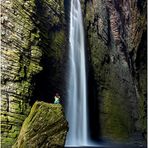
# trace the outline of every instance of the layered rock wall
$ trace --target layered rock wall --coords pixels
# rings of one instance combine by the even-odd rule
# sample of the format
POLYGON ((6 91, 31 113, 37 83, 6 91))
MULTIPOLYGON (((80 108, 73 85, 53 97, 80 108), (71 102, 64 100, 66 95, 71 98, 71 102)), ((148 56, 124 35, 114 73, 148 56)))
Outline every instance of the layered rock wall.
POLYGON ((2 140, 2 148, 4 143, 6 148, 8 143, 8 147, 13 143, 19 132, 22 123, 30 110, 29 101, 32 92, 31 87, 31 83, 32 76, 42 70, 42 68, 39 64, 42 54, 40 49, 38 45, 39 39, 39 33, 34 24, 32 20, 32 15, 35 4, 31 1, 18 1, 4 0, 2 3, 2 13, 1 17, 2 21, 2 48, 1 52, 2 60, 2 86, 1 90, 2 94, 1 107, 1 114, 2 140))
MULTIPOLYGON (((1 16, 2 24, 2 48, 1 52, 2 62, 1 66, 2 76, 1 93, 2 91, 1 108, 1 120, 2 134, 1 132, 2 139, 1 141, 2 147, 10 147, 14 143, 19 132, 22 124, 29 112, 32 105, 36 99, 41 99, 40 91, 43 95, 43 90, 37 90, 41 88, 46 88, 45 80, 43 83, 45 83, 39 87, 37 86, 41 85, 36 81, 45 77, 45 75, 40 75, 40 73, 46 73, 48 70, 47 77, 50 80, 46 80, 52 88, 55 86, 56 81, 60 81, 61 77, 60 72, 61 69, 59 68, 62 63, 65 46, 63 42, 64 42, 65 38, 64 23, 64 2, 59 0, 52 1, 28 0, 2 0, 2 12, 1 16), (49 81, 53 79, 53 82, 49 81)), ((47 92, 46 97, 50 97, 47 92)))

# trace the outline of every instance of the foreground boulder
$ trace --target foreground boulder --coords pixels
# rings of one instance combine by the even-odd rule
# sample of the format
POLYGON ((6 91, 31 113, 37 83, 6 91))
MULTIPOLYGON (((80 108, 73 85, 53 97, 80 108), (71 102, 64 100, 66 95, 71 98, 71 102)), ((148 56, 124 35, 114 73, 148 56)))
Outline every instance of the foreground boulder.
POLYGON ((68 128, 68 125, 66 119, 65 119, 62 106, 59 104, 51 104, 43 102, 35 102, 28 117, 27 117, 22 126, 20 133, 16 142, 13 146, 13 148, 45 148, 50 147, 54 148, 59 147, 64 147, 65 140, 68 128))

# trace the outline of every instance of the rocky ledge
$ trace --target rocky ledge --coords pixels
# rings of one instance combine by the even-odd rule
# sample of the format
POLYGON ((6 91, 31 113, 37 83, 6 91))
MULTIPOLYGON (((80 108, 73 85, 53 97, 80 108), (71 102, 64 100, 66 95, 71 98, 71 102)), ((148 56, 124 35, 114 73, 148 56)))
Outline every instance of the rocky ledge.
POLYGON ((53 147, 51 148, 58 147, 64 147, 65 140, 68 128, 68 125, 64 115, 63 109, 61 105, 59 104, 51 104, 43 102, 38 102, 37 100, 33 106, 29 115, 26 119, 23 124, 19 135, 16 142, 13 146, 13 148, 23 148, 27 147, 31 148, 35 147, 36 148, 42 148, 53 147))

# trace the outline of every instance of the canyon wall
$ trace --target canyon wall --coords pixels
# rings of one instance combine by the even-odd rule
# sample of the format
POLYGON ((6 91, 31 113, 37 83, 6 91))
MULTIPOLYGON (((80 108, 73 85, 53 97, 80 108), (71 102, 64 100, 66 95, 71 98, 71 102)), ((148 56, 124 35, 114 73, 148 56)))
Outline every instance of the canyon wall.
MULTIPOLYGON (((83 12, 86 41, 87 56, 89 105, 91 106, 91 118, 95 115, 93 131, 100 134, 98 136, 116 140, 122 140, 139 135, 146 138, 146 82, 147 78, 146 65, 147 58, 146 53, 146 34, 147 30, 146 25, 146 0, 124 0, 81 0, 82 8, 83 12)), ((2 12, 1 16, 2 28, 2 46, 1 55, 2 59, 1 70, 1 120, 1 133, 2 139, 1 141, 2 147, 11 147, 15 142, 23 122, 27 116, 33 103, 37 100, 48 102, 53 102, 53 97, 56 92, 60 92, 63 104, 66 93, 66 87, 65 82, 67 74, 66 69, 68 50, 68 25, 69 21, 68 8, 69 1, 59 0, 2 0, 2 12), (65 19, 65 11, 66 9, 66 20, 65 19), (64 10, 64 4, 67 5, 64 10)), ((92 137, 95 135, 92 131, 92 137)))
POLYGON ((10 147, 15 141, 18 135, 23 122, 27 116, 30 111, 30 109, 35 100, 44 100, 50 102, 52 101, 51 97, 54 87, 58 92, 57 86, 62 83, 63 77, 61 79, 61 68, 63 68, 63 58, 65 51, 65 35, 64 26, 65 22, 64 13, 64 2, 59 0, 46 1, 42 0, 2 0, 2 12, 1 16, 2 30, 2 46, 1 55, 2 59, 1 74, 2 74, 1 81, 1 90, 2 96, 1 103, 1 134, 2 138, 1 141, 2 147, 10 147), (47 93, 43 95, 45 89, 48 89, 47 93), (39 84, 40 78, 43 83, 39 84))
MULTIPOLYGON (((97 100, 95 103, 97 103, 99 115, 98 117, 100 120, 100 134, 104 137, 116 140, 121 140, 126 139, 135 135, 139 135, 139 133, 146 138, 146 79, 147 81, 146 63, 147 59, 146 54, 146 0, 139 1, 123 0, 86 0, 82 2, 84 19, 84 23, 86 32, 86 37, 88 49, 89 75, 91 81, 94 81, 94 83, 90 82, 88 83, 95 85, 97 100)), ((93 90, 90 95, 93 96, 93 90)))

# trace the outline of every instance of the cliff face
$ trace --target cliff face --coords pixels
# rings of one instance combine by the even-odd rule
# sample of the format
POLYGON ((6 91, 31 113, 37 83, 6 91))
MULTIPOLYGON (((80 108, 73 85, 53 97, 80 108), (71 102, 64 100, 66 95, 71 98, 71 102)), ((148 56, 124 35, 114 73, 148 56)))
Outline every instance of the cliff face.
POLYGON ((23 124, 19 135, 16 142, 13 146, 13 148, 24 148, 29 147, 44 148, 48 148, 50 147, 55 148, 60 147, 64 147, 68 126, 67 127, 67 122, 64 115, 62 107, 60 104, 51 104, 43 102, 35 102, 28 117, 25 120, 23 124))
MULTIPOLYGON (((146 51, 146 0, 81 0, 83 12, 86 37, 88 68, 88 76, 89 104, 92 108, 91 112, 92 116, 96 115, 94 121, 93 130, 105 137, 116 140, 126 139, 133 136, 137 133, 146 136, 146 51)), ((51 97, 57 92, 61 93, 63 99, 66 92, 64 79, 67 74, 66 70, 67 56, 68 52, 66 48, 68 44, 67 27, 69 22, 65 23, 64 0, 3 0, 2 3, 2 49, 1 53, 2 59, 2 79, 1 83, 2 89, 1 112, 2 147, 11 147, 16 140, 23 122, 27 116, 33 103, 37 100, 43 100, 49 102, 53 101, 51 97)), ((65 5, 69 5, 69 1, 65 1, 65 5)))
MULTIPOLYGON (((94 78, 88 78, 94 81, 93 85, 96 83, 97 102, 99 107, 97 108, 100 114, 101 130, 102 135, 109 138, 118 140, 128 138, 134 134, 139 132, 146 136, 146 1, 112 0, 87 0, 82 2, 83 6, 84 22, 86 33, 88 47, 89 65, 89 75, 94 78)), ((90 95, 93 96, 92 91, 90 95)))
POLYGON ((35 101, 34 98, 47 100, 45 99, 49 99, 51 93, 55 87, 61 80, 61 65, 63 65, 63 56, 65 52, 65 48, 64 13, 64 2, 59 0, 46 1, 34 0, 2 0, 2 13, 1 17, 2 21, 2 85, 1 115, 2 139, 1 143, 3 147, 9 147, 14 143, 17 136, 20 130, 22 123, 30 111, 31 105, 35 101), (43 96, 42 95, 46 89, 48 89, 47 93, 43 96), (39 79, 44 83, 39 84, 39 79))
POLYGON ((2 118, 1 124, 2 128, 2 144, 6 144, 11 145, 18 134, 22 123, 28 113, 30 108, 29 105, 29 98, 31 94, 31 80, 33 75, 39 72, 43 68, 39 64, 40 58, 42 55, 41 51, 38 46, 39 33, 31 19, 33 10, 35 5, 31 2, 13 1, 6 0, 8 1, 3 1, 2 6, 2 64, 2 98, 1 102, 2 118))

